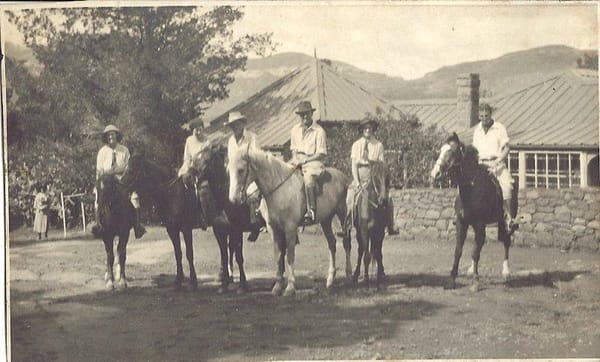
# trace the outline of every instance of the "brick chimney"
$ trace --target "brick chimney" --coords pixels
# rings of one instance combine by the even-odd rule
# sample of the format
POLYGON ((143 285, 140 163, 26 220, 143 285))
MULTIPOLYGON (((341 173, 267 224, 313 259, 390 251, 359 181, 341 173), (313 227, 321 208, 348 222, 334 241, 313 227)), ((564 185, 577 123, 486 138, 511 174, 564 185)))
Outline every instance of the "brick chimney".
POLYGON ((458 76, 456 81, 457 89, 457 108, 458 126, 461 128, 468 128, 472 127, 478 123, 479 91, 480 82, 478 73, 471 73, 458 76))

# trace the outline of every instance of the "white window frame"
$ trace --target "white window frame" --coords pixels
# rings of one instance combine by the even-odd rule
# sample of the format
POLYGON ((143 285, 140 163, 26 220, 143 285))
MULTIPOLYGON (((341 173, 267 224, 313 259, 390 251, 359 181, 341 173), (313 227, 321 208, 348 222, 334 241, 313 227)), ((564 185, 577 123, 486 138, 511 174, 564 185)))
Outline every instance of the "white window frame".
POLYGON ((549 170, 549 155, 556 155, 556 176, 557 180, 556 185, 556 189, 567 188, 580 187, 584 186, 584 181, 585 174, 583 170, 584 166, 584 157, 581 152, 575 151, 512 151, 510 154, 519 153, 519 163, 524 162, 524 164, 516 167, 510 163, 510 156, 508 159, 508 167, 511 174, 518 174, 520 181, 520 187, 533 187, 527 185, 526 177, 534 176, 534 184, 533 188, 538 188, 538 182, 540 178, 545 178, 545 188, 550 189, 549 182, 550 177, 549 170), (568 179, 568 185, 561 185, 560 162, 560 155, 568 155, 568 171, 567 175, 568 179), (573 166, 572 155, 576 155, 579 159, 579 182, 574 183, 574 177, 572 173, 573 166), (533 155, 534 159, 534 173, 526 172, 526 161, 528 155, 533 155), (545 159, 545 170, 542 172, 538 172, 538 155, 544 155, 545 159))

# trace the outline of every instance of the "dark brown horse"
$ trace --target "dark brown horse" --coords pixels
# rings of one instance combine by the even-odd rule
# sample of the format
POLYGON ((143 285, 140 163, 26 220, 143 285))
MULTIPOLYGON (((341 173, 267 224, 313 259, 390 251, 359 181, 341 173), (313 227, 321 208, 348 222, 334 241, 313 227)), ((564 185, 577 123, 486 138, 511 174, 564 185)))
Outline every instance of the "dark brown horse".
POLYGON ((381 187, 377 181, 377 175, 383 175, 384 171, 380 164, 373 164, 372 175, 367 183, 361 190, 357 191, 354 197, 354 203, 355 207, 352 213, 353 224, 356 229, 356 236, 358 244, 358 254, 357 263, 352 279, 354 283, 358 282, 361 266, 361 261, 364 257, 364 281, 367 286, 369 285, 369 267, 372 257, 377 263, 377 274, 376 285, 379 286, 383 281, 385 276, 384 272, 382 248, 387 222, 387 212, 383 204, 383 197, 381 187))
POLYGON ((96 187, 98 194, 98 215, 103 228, 101 237, 104 243, 107 257, 107 267, 105 275, 106 285, 107 289, 112 289, 115 278, 113 271, 114 257, 114 238, 118 237, 117 251, 118 255, 117 274, 116 279, 119 287, 127 288, 127 283, 125 271, 126 251, 130 230, 133 228, 135 220, 135 211, 129 199, 127 191, 123 185, 112 175, 104 175, 97 180, 96 187))
POLYGON ((214 146, 201 154, 193 163, 189 171, 201 181, 207 180, 213 198, 215 202, 215 208, 216 216, 212 222, 213 233, 218 243, 221 255, 221 270, 219 276, 221 283, 221 290, 226 291, 232 279, 228 270, 232 266, 234 255, 239 269, 239 291, 246 291, 248 287, 244 266, 243 249, 243 232, 248 232, 251 228, 250 208, 244 204, 232 204, 228 197, 229 180, 225 165, 225 148, 214 146))
POLYGON ((186 256, 188 261, 190 273, 189 282, 192 288, 197 287, 197 278, 194 266, 194 259, 192 229, 196 227, 200 211, 198 205, 195 187, 185 185, 182 177, 178 177, 168 172, 155 163, 147 159, 141 154, 134 154, 129 161, 128 168, 121 181, 130 188, 136 190, 142 199, 151 200, 154 204, 173 244, 176 262, 177 274, 175 280, 176 287, 180 287, 184 278, 182 263, 182 254, 180 232, 183 236, 186 247, 186 256))
MULTIPOLYGON (((460 142, 455 133, 452 141, 442 147, 440 155, 440 170, 446 173, 458 187, 459 191, 455 204, 456 215, 456 246, 449 288, 454 288, 460 260, 468 228, 472 225, 475 235, 475 245, 472 256, 472 264, 469 272, 474 276, 473 290, 478 290, 478 265, 481 251, 485 241, 487 224, 497 224, 498 230, 498 239, 503 242, 505 251, 504 255, 502 275, 506 278, 510 275, 509 262, 509 249, 511 245, 511 234, 508 230, 504 217, 502 193, 494 176, 489 173, 485 166, 479 164, 477 150, 472 146, 467 146, 460 142)), ((517 212, 517 189, 513 188, 512 200, 513 204, 511 213, 514 218, 517 212)))

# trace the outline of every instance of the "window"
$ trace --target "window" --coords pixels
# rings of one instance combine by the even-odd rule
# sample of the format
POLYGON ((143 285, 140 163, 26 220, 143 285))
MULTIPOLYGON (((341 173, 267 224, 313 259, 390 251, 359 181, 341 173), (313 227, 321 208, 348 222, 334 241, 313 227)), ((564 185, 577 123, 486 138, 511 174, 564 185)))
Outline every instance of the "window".
POLYGON ((508 168, 512 177, 513 177, 515 183, 519 183, 519 152, 517 151, 513 151, 509 153, 508 162, 508 168))
MULTIPOLYGON (((525 152, 525 180, 526 187, 539 188, 568 188, 580 186, 580 157, 579 153, 560 152, 539 152, 535 153, 525 152)), ((514 169, 510 168, 512 174, 514 174, 514 169)))

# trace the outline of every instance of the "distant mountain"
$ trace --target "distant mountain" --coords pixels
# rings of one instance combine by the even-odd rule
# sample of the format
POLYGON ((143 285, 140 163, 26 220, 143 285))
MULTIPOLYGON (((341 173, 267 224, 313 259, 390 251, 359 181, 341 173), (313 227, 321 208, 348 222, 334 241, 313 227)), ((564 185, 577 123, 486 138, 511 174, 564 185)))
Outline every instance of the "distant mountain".
POLYGON ((576 67, 578 58, 582 58, 585 51, 565 46, 548 46, 510 53, 494 59, 462 63, 450 66, 446 66, 427 74, 422 78, 408 81, 399 87, 387 89, 380 96, 392 100, 452 97, 456 95, 455 80, 459 74, 470 73, 479 73, 481 83, 480 90, 490 95, 497 95, 523 88, 533 83, 543 81, 553 74, 576 67))
MULTIPOLYGON (((555 45, 509 53, 494 59, 462 63, 443 67, 418 79, 412 80, 405 80, 399 77, 391 77, 384 74, 367 72, 349 64, 332 60, 331 63, 339 73, 361 85, 376 95, 391 101, 398 100, 437 98, 450 98, 456 96, 456 79, 458 75, 468 73, 479 73, 481 82, 480 91, 487 96, 497 95, 517 90, 546 79, 557 73, 576 67, 577 59, 582 57, 585 51, 565 46, 555 45)), ((230 97, 226 100, 215 103, 206 111, 205 118, 210 120, 226 111, 294 69, 315 60, 312 56, 299 53, 284 53, 260 59, 249 59, 246 71, 237 73, 236 81, 230 86, 230 97)))

